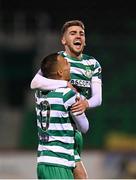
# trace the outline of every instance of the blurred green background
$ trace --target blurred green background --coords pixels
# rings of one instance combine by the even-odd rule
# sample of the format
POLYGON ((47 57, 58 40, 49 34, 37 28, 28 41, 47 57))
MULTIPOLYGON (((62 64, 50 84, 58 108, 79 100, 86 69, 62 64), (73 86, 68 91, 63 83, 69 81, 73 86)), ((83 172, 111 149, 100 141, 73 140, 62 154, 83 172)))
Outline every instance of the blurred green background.
POLYGON ((42 1, 38 4, 35 2, 31 3, 29 2, 25 3, 16 1, 13 3, 6 1, 1 1, 0 8, 0 82, 1 86, 0 91, 0 114, 1 120, 0 131, 1 149, 9 148, 14 149, 36 149, 37 145, 37 134, 34 98, 34 92, 30 88, 30 83, 34 75, 39 69, 40 61, 44 55, 63 49, 59 41, 60 29, 63 24, 66 20, 79 19, 83 21, 86 27, 86 47, 84 52, 94 56, 100 63, 102 67, 103 95, 103 102, 100 107, 87 111, 91 127, 87 134, 84 135, 84 149, 90 149, 113 150, 121 150, 136 151, 136 97, 135 93, 136 87, 136 73, 135 69, 136 65, 136 28, 135 11, 132 5, 118 2, 118 6, 112 2, 106 5, 98 1, 87 2, 83 4, 79 3, 77 9, 75 4, 71 5, 69 4, 65 5, 55 4, 51 6, 51 2, 47 5, 42 1))

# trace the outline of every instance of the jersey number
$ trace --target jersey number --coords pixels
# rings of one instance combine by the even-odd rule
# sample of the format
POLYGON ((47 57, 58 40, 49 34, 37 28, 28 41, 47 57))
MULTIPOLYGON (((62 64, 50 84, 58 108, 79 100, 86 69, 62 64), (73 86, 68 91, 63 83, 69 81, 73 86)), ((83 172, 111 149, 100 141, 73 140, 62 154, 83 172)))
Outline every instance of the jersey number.
POLYGON ((50 106, 49 102, 45 100, 46 101, 42 101, 40 104, 40 109, 41 109, 40 113, 40 117, 41 129, 45 131, 47 131, 48 127, 49 129, 50 115, 50 106), (43 117, 43 112, 46 112, 46 115, 44 116, 43 117))

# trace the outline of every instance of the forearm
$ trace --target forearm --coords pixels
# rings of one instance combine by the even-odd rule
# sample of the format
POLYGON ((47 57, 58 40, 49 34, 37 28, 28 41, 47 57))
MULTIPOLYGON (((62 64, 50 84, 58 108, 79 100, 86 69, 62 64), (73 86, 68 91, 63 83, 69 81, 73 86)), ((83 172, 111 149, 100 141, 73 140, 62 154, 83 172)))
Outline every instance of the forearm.
POLYGON ((93 82, 92 85, 92 97, 91 98, 87 100, 89 107, 89 108, 93 108, 101 105, 102 101, 102 87, 101 83, 93 82))
POLYGON ((38 72, 34 77, 32 80, 30 85, 31 89, 36 89, 49 90, 53 90, 57 88, 64 87, 68 86, 67 85, 67 81, 61 80, 59 80, 49 79, 42 76, 40 71, 38 71, 38 72))
POLYGON ((86 133, 88 131, 89 127, 89 122, 85 114, 83 113, 80 115, 75 115, 71 113, 71 114, 76 125, 77 129, 83 133, 86 133))

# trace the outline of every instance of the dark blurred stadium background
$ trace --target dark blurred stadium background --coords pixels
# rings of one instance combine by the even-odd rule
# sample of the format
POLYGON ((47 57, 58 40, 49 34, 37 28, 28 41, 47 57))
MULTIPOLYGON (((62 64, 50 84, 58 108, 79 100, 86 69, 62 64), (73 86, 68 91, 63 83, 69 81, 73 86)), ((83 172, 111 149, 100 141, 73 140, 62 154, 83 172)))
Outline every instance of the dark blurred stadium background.
POLYGON ((86 27, 86 47, 84 52, 94 56, 101 64, 103 71, 103 101, 102 106, 87 112, 91 125, 91 129, 84 137, 84 150, 96 150, 127 153, 135 154, 136 150, 136 97, 135 93, 136 87, 136 73, 135 69, 136 65, 136 14, 133 4, 122 1, 109 1, 107 2, 95 0, 87 1, 70 1, 66 2, 52 1, 17 1, 0 0, 0 82, 1 86, 0 91, 0 149, 3 150, 36 150, 37 146, 37 138, 36 121, 34 109, 34 93, 30 88, 30 83, 32 78, 39 68, 40 61, 44 55, 63 49, 59 41, 60 29, 65 21, 73 19, 79 19, 83 21, 86 27))

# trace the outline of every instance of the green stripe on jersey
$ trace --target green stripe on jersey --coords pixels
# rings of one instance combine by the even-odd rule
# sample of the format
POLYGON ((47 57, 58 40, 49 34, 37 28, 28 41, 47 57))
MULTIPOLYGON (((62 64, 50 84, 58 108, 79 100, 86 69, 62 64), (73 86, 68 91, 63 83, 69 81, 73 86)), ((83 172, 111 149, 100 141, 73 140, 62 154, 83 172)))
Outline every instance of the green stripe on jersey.
POLYGON ((44 132, 39 126, 38 129, 39 135, 41 135, 45 134, 49 136, 63 136, 61 137, 65 136, 72 137, 74 136, 74 132, 71 130, 48 130, 44 132))
MULTIPOLYGON (((64 106, 65 105, 57 104, 50 104, 51 109, 53 110, 66 112, 66 110, 64 106)), ((41 105, 37 104, 36 107, 40 110, 41 109, 41 105)))
MULTIPOLYGON (((62 117, 64 118, 60 117, 50 117, 50 122, 53 123, 71 123, 71 119, 70 121, 69 117, 62 117)), ((41 116, 38 115, 37 118, 37 119, 40 123, 41 120, 41 116)), ((47 120, 46 119, 46 117, 42 117, 43 121, 47 120)))
POLYGON ((40 144, 48 146, 57 146, 55 145, 60 146, 69 150, 69 149, 73 149, 74 144, 72 143, 64 143, 59 141, 55 142, 57 141, 53 141, 48 143, 42 140, 40 140, 39 143, 40 144))
POLYGON ((64 102, 65 102, 71 98, 75 96, 76 92, 71 89, 71 90, 66 93, 65 94, 63 98, 64 102))

